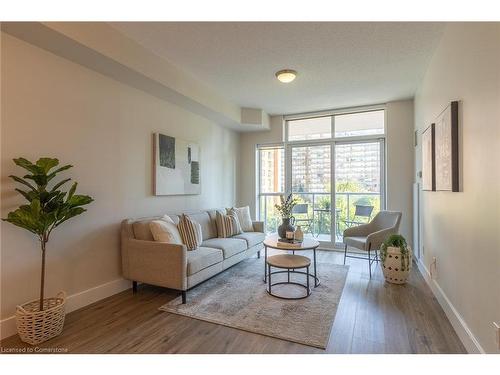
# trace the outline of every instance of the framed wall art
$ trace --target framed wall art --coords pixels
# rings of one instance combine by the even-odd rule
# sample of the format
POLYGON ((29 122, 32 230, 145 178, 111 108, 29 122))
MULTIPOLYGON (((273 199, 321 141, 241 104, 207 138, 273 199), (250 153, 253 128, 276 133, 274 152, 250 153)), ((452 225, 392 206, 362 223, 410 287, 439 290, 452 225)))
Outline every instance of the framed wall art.
POLYGON ((452 101, 437 118, 435 124, 435 170, 436 174, 435 183, 435 187, 437 191, 446 191, 459 192, 459 150, 458 107, 458 101, 452 101))
POLYGON ((200 148, 198 144, 155 132, 154 137, 154 194, 158 196, 165 195, 193 195, 201 193, 200 169, 200 148))

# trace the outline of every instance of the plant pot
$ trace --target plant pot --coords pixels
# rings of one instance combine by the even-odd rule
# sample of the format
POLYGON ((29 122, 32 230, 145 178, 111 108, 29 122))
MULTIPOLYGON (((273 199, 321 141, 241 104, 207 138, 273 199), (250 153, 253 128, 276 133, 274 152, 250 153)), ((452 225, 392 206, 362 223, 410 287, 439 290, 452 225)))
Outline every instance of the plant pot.
POLYGON ((407 259, 402 259, 401 251, 399 247, 387 247, 387 255, 385 261, 381 262, 382 270, 386 281, 390 283, 398 284, 402 284, 406 283, 412 266, 412 253, 411 248, 408 248, 408 252, 407 259))
POLYGON ((295 230, 295 226, 294 228, 293 224, 296 220, 292 217, 290 218, 284 218, 282 219, 282 223, 278 228, 278 234, 280 238, 285 239, 286 239, 286 232, 292 231, 293 233, 295 230))
POLYGON ((39 300, 35 300, 16 307, 16 323, 19 336, 22 341, 32 345, 36 345, 48 340, 59 335, 62 331, 64 325, 66 296, 65 292, 60 292, 56 297, 45 299, 43 302, 44 308, 43 312, 39 310, 39 300))

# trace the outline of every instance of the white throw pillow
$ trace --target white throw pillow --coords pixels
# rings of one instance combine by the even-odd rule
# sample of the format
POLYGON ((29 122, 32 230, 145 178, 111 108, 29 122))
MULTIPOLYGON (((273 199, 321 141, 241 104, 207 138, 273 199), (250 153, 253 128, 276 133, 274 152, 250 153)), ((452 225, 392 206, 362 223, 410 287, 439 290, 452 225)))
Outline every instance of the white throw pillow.
POLYGON ((183 244, 177 227, 171 218, 166 215, 162 219, 158 220, 154 220, 149 223, 149 226, 152 234, 155 241, 164 242, 175 244, 183 244))
MULTIPOLYGON (((235 207, 231 208, 236 212, 241 229, 245 232, 254 232, 252 220, 251 218, 249 206, 244 206, 246 207, 235 208, 235 207)), ((228 209, 227 208, 228 214, 230 209, 228 209)))

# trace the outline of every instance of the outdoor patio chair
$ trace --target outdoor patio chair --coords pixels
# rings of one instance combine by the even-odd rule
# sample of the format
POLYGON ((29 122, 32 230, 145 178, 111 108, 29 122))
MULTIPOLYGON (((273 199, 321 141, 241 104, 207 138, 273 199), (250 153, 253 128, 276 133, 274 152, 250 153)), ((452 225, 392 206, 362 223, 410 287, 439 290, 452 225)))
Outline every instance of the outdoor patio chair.
POLYGON ((295 225, 300 225, 304 233, 309 232, 313 235, 312 227, 313 219, 309 217, 309 204, 305 203, 301 203, 303 204, 298 204, 293 207, 292 213, 295 218, 295 225))

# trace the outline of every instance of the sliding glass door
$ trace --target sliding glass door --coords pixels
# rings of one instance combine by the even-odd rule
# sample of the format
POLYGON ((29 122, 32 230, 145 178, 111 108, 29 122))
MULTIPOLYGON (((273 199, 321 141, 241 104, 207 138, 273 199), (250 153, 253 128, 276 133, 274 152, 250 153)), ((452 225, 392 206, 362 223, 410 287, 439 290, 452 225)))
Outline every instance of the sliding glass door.
POLYGON ((349 227, 367 223, 383 206, 383 159, 383 140, 352 142, 335 143, 335 243, 341 243, 343 231, 349 227))
POLYGON ((299 200, 299 204, 295 207, 293 215, 296 221, 296 225, 300 225, 306 236, 313 236, 324 242, 331 242, 331 170, 331 143, 323 144, 292 146, 290 147, 291 169, 291 191, 294 195, 299 200))

